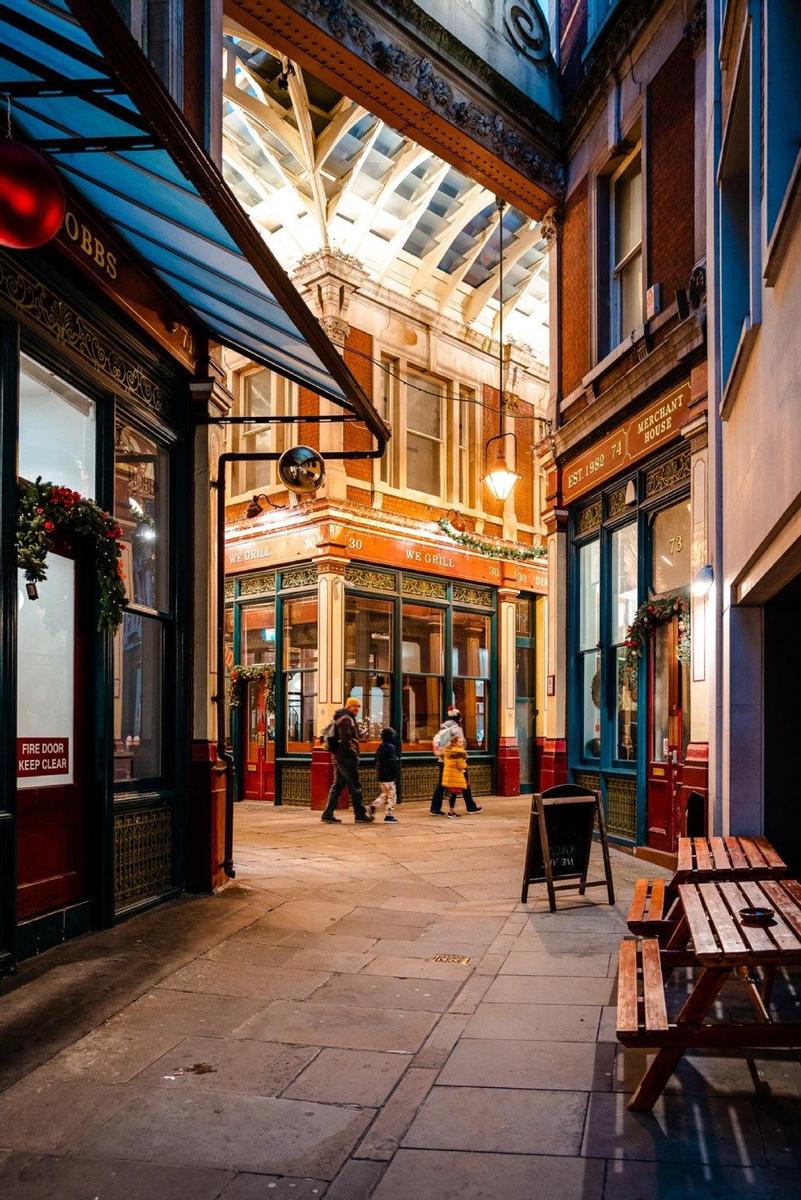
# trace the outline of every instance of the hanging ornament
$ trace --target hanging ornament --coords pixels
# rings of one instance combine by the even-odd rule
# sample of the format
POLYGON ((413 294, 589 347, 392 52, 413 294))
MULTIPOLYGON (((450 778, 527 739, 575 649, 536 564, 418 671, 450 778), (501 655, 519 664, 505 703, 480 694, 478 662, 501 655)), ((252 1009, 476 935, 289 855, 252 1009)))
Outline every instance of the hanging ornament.
POLYGON ((42 155, 30 146, 14 141, 11 136, 10 98, 7 98, 7 123, 6 136, 0 143, 0 245, 14 249, 32 249, 46 244, 57 234, 64 220, 66 205, 65 195, 58 173, 42 155))

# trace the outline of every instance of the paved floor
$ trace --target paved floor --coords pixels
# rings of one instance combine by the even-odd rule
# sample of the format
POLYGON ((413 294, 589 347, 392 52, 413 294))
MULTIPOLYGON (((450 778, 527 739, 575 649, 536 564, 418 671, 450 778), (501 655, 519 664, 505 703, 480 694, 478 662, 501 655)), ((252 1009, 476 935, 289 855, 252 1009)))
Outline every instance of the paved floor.
MULTIPOLYGON (((528 802, 488 799, 480 816, 433 820, 422 807, 402 806, 398 826, 324 826, 311 812, 250 804, 237 806, 238 881, 218 897, 188 899, 58 949, 25 965, 0 996, 0 1192, 6 1200, 259 1200, 270 1197, 339 1200, 631 1200, 658 1197, 727 1197, 736 1191, 760 1200, 801 1194, 801 1064, 794 1054, 758 1053, 749 1058, 693 1055, 686 1062, 652 1116, 626 1114, 626 1101, 643 1068, 643 1055, 620 1050, 614 1036, 615 955, 632 884, 643 865, 614 853, 618 908, 563 895, 556 915, 538 897, 526 908, 517 903, 528 802), (465 964, 434 961, 438 954, 465 956, 465 964)), ((722 1003, 741 1003, 734 991, 722 1003)))

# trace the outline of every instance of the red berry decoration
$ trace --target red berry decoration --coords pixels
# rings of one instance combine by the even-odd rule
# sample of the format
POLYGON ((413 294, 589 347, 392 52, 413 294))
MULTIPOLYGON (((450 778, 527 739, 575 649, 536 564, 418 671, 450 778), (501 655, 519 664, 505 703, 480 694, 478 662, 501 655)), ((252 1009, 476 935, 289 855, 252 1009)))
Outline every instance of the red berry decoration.
POLYGON ((57 234, 64 220, 66 204, 65 195, 58 173, 46 159, 33 148, 10 139, 0 140, 0 245, 14 249, 32 249, 46 244, 57 234))

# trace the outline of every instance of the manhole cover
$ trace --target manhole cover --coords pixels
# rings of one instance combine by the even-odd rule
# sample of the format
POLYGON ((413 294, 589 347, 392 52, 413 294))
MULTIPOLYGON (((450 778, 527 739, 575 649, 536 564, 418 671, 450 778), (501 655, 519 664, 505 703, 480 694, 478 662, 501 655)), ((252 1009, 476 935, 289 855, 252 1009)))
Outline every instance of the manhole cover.
POLYGON ((444 953, 435 955, 429 960, 432 962, 445 963, 461 965, 467 965, 471 960, 471 956, 444 953))

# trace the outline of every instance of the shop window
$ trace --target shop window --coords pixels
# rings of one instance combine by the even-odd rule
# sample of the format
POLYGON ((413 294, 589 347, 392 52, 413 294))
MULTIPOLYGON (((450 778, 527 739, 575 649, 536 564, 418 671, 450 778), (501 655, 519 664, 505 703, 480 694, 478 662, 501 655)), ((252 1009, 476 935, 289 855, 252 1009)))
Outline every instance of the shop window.
POLYGON ((165 450, 133 426, 117 421, 115 457, 115 516, 123 531, 123 561, 128 599, 131 604, 153 610, 165 611, 169 605, 168 586, 169 561, 168 526, 168 456, 165 450))
POLYGON ((522 785, 534 785, 536 772, 536 718, 535 601, 521 597, 516 600, 516 660, 515 685, 516 707, 516 736, 520 757, 520 776, 522 785))
POLYGON ((432 739, 441 722, 443 706, 444 644, 445 620, 444 610, 431 606, 404 603, 402 607, 402 739, 405 750, 421 750, 430 749, 432 739))
POLYGON ((642 237, 643 217, 641 159, 639 153, 612 179, 610 213, 611 217, 610 232, 612 249, 610 286, 612 347, 618 344, 643 323, 642 237))
MULTIPOLYGON (((241 453, 281 453, 292 443, 292 424, 270 424, 269 417, 296 416, 295 387, 290 381, 267 369, 257 369, 240 374, 235 383, 236 400, 234 414, 256 418, 253 424, 232 426, 232 450, 241 453)), ((233 494, 241 496, 254 494, 276 485, 275 461, 256 461, 233 464, 233 494)))
POLYGON ((271 602, 266 604, 246 605, 241 606, 241 632, 240 636, 241 660, 243 665, 275 664, 275 604, 271 602))
POLYGON ((355 696, 361 703, 360 721, 362 725, 363 749, 369 752, 378 748, 382 728, 391 726, 393 638, 393 601, 348 594, 346 598, 345 609, 345 696, 355 696))
POLYGON ((788 188, 794 173, 801 145, 801 112, 798 101, 797 73, 801 55, 801 25, 797 0, 773 0, 763 7, 766 31, 765 53, 765 176, 767 240, 771 239, 779 216, 785 204, 788 188))
POLYGON ((488 748, 487 710, 490 648, 490 624, 489 617, 477 614, 454 611, 452 619, 452 667, 454 700, 461 713, 468 748, 483 750, 488 748))
POLYGON ((311 595, 287 600, 284 605, 284 654, 286 721, 286 748, 288 752, 307 752, 311 749, 315 734, 315 710, 317 691, 318 644, 317 597, 311 595))
POLYGON ((657 595, 689 587, 691 580, 691 513, 689 500, 685 500, 654 515, 652 527, 652 592, 657 595))
POLYGON ((147 616, 128 611, 124 615, 122 624, 115 637, 115 679, 114 683, 115 705, 115 777, 119 780, 149 780, 164 775, 162 755, 162 712, 164 688, 164 633, 162 622, 147 616))
POLYGON ((96 429, 96 407, 94 403, 43 367, 22 355, 20 361, 19 384, 19 412, 18 473, 21 478, 32 482, 39 477, 56 485, 70 488, 84 496, 94 498, 96 494, 95 463, 96 429))
MULTIPOLYGON (((400 376, 400 366, 398 358, 382 355, 381 362, 379 400, 379 413, 386 424, 392 428, 397 426, 397 412, 400 376)), ((383 455, 377 464, 378 480, 385 485, 392 488, 398 487, 397 438, 392 438, 386 447, 383 455)))
POLYGON ((582 756, 588 758, 600 758, 600 708, 601 686, 601 658, 598 649, 600 634, 600 544, 597 538, 579 548, 579 611, 578 670, 581 683, 581 706, 582 756))
POLYGON ((234 609, 232 604, 226 604, 224 615, 224 657, 226 672, 225 705, 225 713, 224 726, 226 733, 226 746, 230 750, 233 744, 231 715, 230 694, 227 676, 235 662, 234 645, 234 609))
POLYGON ((445 384, 431 377, 409 373, 406 384, 406 485, 410 489, 438 497, 442 495, 445 384))
POLYGON ((637 610, 638 585, 638 535, 636 521, 614 531, 611 538, 611 650, 614 666, 615 692, 615 758, 620 761, 635 761, 637 752, 637 690, 630 688, 623 669, 626 655, 625 640, 627 631, 637 610))

